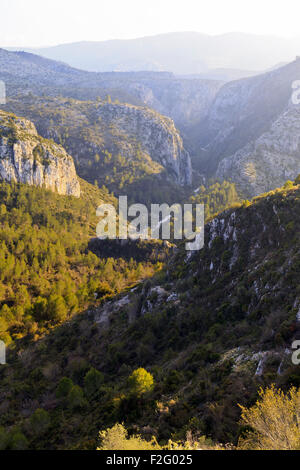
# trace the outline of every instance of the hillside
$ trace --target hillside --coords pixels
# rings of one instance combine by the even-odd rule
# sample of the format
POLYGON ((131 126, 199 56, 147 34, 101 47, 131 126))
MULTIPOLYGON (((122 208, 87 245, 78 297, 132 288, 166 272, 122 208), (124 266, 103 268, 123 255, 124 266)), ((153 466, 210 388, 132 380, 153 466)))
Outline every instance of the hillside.
MULTIPOLYGON (((109 94, 113 101, 117 100, 123 103, 150 107, 162 114, 171 117, 183 133, 187 133, 192 125, 199 122, 206 114, 217 92, 224 83, 222 80, 210 80, 197 78, 177 77, 169 72, 116 72, 94 73, 76 69, 57 61, 46 59, 34 54, 22 52, 13 52, 0 49, 0 79, 6 83, 7 95, 11 97, 21 94, 32 93, 39 96, 43 95, 55 97, 60 95, 81 100, 96 100, 99 96, 103 101, 109 94)), ((184 142, 189 146, 189 138, 184 142)))
POLYGON ((232 181, 245 197, 252 197, 275 188, 284 184, 287 179, 295 179, 299 171, 300 156, 298 146, 298 135, 299 119, 298 106, 292 103, 293 85, 300 73, 300 61, 297 59, 293 62, 261 75, 228 83, 221 87, 217 94, 204 119, 188 131, 193 146, 192 155, 193 168, 204 175, 232 181))
MULTIPOLYGON (((148 108, 111 102, 110 100, 82 101, 64 98, 49 98, 30 95, 8 100, 7 106, 1 106, 8 110, 16 112, 32 119, 41 135, 63 145, 74 159, 78 174, 92 184, 96 181, 99 186, 106 186, 117 194, 127 192, 131 198, 135 194, 140 201, 150 200, 154 192, 153 186, 157 188, 156 198, 158 198, 162 180, 165 188, 176 193, 178 186, 189 186, 192 181, 192 174, 190 157, 184 148, 181 137, 172 120, 148 108)), ((165 200, 162 194, 160 200, 165 200)))
POLYGON ((270 72, 249 78, 231 82, 224 85, 217 94, 205 120, 199 128, 198 143, 203 147, 202 156, 204 165, 211 160, 207 170, 214 173, 221 158, 230 156, 251 141, 256 139, 269 129, 270 125, 283 113, 289 102, 292 94, 292 84, 300 74, 300 61, 297 60, 287 65, 270 72))
POLYGON ((94 99, 98 96, 104 96, 109 93, 115 98, 117 97, 123 101, 135 104, 139 101, 134 96, 126 94, 126 92, 121 90, 107 90, 102 86, 103 78, 101 74, 98 74, 79 70, 61 62, 47 59, 35 54, 19 51, 9 51, 0 48, 0 79, 5 82, 8 96, 14 95, 18 93, 24 93, 33 92, 37 94, 50 94, 55 96, 60 94, 72 97, 79 97, 85 99, 94 99))
MULTIPOLYGON (((168 203, 175 200, 178 182, 191 179, 172 165, 165 173, 165 163, 160 169, 155 163, 162 164, 161 157, 153 157, 153 152, 147 147, 140 153, 136 151, 137 145, 133 144, 132 137, 139 143, 144 139, 136 133, 135 119, 129 119, 133 124, 134 131, 124 124, 124 119, 113 123, 116 133, 113 137, 110 130, 95 123, 96 109, 102 106, 100 114, 111 105, 114 111, 102 116, 109 121, 122 110, 137 109, 136 113, 152 123, 151 111, 146 111, 145 106, 161 113, 164 121, 169 117, 174 120, 180 143, 174 147, 182 146, 191 156, 196 184, 204 182, 202 176, 231 180, 247 198, 282 185, 288 179, 294 179, 299 171, 299 158, 297 145, 292 148, 288 141, 294 139, 298 116, 297 110, 290 111, 291 85, 300 75, 300 60, 276 67, 265 73, 227 83, 217 80, 178 77, 169 72, 118 72, 96 73, 75 69, 65 64, 31 54, 0 50, 0 79, 5 80, 10 100, 6 109, 33 119, 43 137, 54 136, 54 140, 64 144, 67 150, 77 161, 79 174, 93 184, 97 178, 100 185, 105 184, 113 191, 127 190, 134 199, 149 203, 151 194, 160 194, 160 184, 150 175, 163 171, 163 177, 168 176, 165 189, 159 197, 169 194, 168 203), (101 151, 116 155, 117 160, 101 166, 101 151), (79 150, 91 140, 91 145, 87 145, 88 169, 79 150), (76 139, 61 135, 63 124, 68 130, 76 131, 76 139), (54 113, 49 120, 48 105, 54 113), (35 107, 42 108, 38 117, 35 107), (81 126, 89 128, 88 132, 82 131, 81 126), (126 163, 121 157, 125 153, 126 163), (78 100, 86 102, 79 105, 78 100), (93 162, 100 156, 99 162, 93 162), (173 176, 169 178, 170 169, 173 176)), ((151 136, 151 147, 158 145, 158 153, 161 153, 161 143, 151 136)), ((168 133, 175 134, 168 124, 168 133)), ((169 139, 163 131, 164 142, 169 139)))
POLYGON ((300 171, 300 144, 299 140, 300 136, 300 109, 298 105, 294 105, 290 103, 285 110, 271 125, 269 130, 265 132, 257 139, 252 141, 232 155, 222 160, 219 164, 217 172, 217 176, 222 179, 229 179, 235 182, 244 195, 251 197, 270 190, 288 180, 293 180, 300 171))
POLYGON ((13 183, 0 183, 1 204, 0 209, 0 250, 1 254, 0 277, 0 337, 7 345, 25 336, 29 342, 42 336, 48 331, 70 318, 88 306, 96 304, 104 297, 114 295, 161 268, 161 262, 164 258, 163 252, 169 250, 158 243, 146 243, 135 247, 135 253, 127 260, 115 250, 106 251, 97 256, 89 249, 90 240, 96 236, 96 226, 99 220, 96 216, 96 210, 100 203, 116 204, 116 199, 106 191, 100 190, 80 179, 81 194, 78 198, 58 195, 50 191, 33 186, 13 183), (143 256, 139 256, 139 250, 143 251, 143 256))
POLYGON ((1 406, 0 423, 12 434, 22 432, 30 448, 95 448, 98 430, 123 421, 128 428, 140 431, 145 436, 155 434, 161 443, 171 436, 182 439, 188 429, 219 441, 235 443, 240 432, 239 423, 240 410, 236 403, 248 405, 253 403, 257 395, 257 388, 274 382, 284 388, 300 384, 299 369, 291 363, 291 343, 299 334, 299 240, 300 187, 295 184, 292 188, 280 189, 225 212, 207 224, 205 231, 205 246, 203 250, 189 254, 180 248, 170 259, 167 269, 123 295, 87 311, 53 331, 41 340, 27 346, 21 340, 9 354, 9 366, 1 370, 1 406), (137 367, 145 367, 154 377, 155 389, 137 399, 130 396, 127 378, 137 367), (37 408, 43 408, 47 414, 47 427, 30 429, 30 418, 37 408))

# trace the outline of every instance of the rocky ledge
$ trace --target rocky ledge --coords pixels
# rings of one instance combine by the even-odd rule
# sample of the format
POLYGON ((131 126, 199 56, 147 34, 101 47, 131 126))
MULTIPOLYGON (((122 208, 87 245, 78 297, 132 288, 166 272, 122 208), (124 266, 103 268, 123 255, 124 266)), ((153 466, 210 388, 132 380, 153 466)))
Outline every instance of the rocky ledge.
POLYGON ((39 136, 33 123, 23 118, 19 118, 12 114, 0 111, 0 180, 11 181, 44 187, 63 195, 71 195, 76 197, 80 197, 80 187, 72 157, 66 153, 63 147, 43 138, 39 136))

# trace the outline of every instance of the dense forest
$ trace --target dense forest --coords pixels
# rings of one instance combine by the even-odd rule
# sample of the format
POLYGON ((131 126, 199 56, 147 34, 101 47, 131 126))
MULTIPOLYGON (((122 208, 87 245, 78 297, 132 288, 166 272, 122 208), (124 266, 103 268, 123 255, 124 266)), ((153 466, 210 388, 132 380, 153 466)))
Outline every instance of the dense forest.
POLYGON ((121 257, 117 258, 104 256, 100 258, 87 248, 89 240, 96 236, 96 208, 100 201, 115 203, 114 198, 107 193, 97 189, 81 180, 83 194, 81 198, 59 196, 49 191, 24 185, 1 183, 0 188, 0 311, 0 337, 7 345, 21 337, 37 338, 50 328, 67 320, 90 304, 120 292, 160 269, 161 264, 146 259, 142 262, 137 262, 132 258, 127 261, 121 257))

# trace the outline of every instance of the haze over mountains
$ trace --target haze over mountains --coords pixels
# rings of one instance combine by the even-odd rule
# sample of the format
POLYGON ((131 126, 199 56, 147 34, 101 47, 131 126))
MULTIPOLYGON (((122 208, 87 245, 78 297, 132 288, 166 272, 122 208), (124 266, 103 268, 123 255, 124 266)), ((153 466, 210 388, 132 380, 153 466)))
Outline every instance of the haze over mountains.
POLYGON ((300 53, 300 38, 290 39, 268 36, 260 36, 236 32, 213 36, 196 32, 176 32, 171 33, 128 40, 114 40, 95 42, 82 42, 58 45, 53 47, 45 47, 37 49, 23 48, 18 49, 35 53, 51 59, 65 62, 75 67, 91 71, 103 72, 108 71, 168 71, 177 74, 199 74, 209 78, 231 79, 238 78, 271 68, 283 62, 289 62, 300 53))
MULTIPOLYGON (((139 108, 150 108, 162 115, 155 118, 160 123, 166 122, 163 116, 173 119, 177 130, 166 130, 169 138, 180 133, 183 141, 183 154, 188 151, 192 161, 194 185, 200 183, 202 177, 219 178, 233 181, 246 197, 253 196, 272 189, 297 176, 300 168, 300 157, 297 128, 300 117, 297 109, 290 111, 290 100, 292 92, 292 83, 300 77, 300 63, 299 58, 290 63, 258 75, 229 82, 197 78, 189 79, 177 76, 170 72, 90 72, 74 68, 64 63, 41 57, 31 53, 6 51, 2 49, 0 53, 0 79, 6 82, 9 101, 6 109, 34 120, 38 129, 46 114, 43 110, 41 116, 34 115, 40 101, 35 95, 54 97, 58 95, 83 101, 92 100, 106 102, 116 115, 110 117, 116 126, 114 132, 123 132, 126 126, 125 140, 133 137, 137 139, 135 159, 138 154, 138 148, 146 149, 147 132, 139 132, 129 106, 137 106, 137 115, 152 116, 139 108), (117 117, 122 108, 128 120, 125 127, 117 117), (34 96, 28 100, 23 97, 29 93, 34 96), (115 101, 114 107, 108 104, 115 101), (120 108, 119 102, 126 105, 120 108)), ((60 102, 54 100, 51 105, 57 106, 56 112, 42 134, 47 138, 53 122, 61 128, 55 132, 57 143, 62 143, 61 129, 62 121, 66 127, 65 115, 69 108, 83 107, 95 109, 88 104, 60 102)), ((95 180, 93 162, 99 152, 111 151, 111 145, 102 144, 86 154, 86 164, 81 160, 85 178, 88 164, 91 183, 95 180)), ((96 116, 92 115, 88 117, 90 125, 79 123, 89 129, 89 138, 83 130, 76 134, 76 138, 82 134, 83 141, 95 141, 91 135, 91 124, 99 135, 103 134, 103 124, 94 122, 96 116)), ((192 181, 184 176, 185 170, 181 167, 179 181, 192 181)), ((152 144, 158 153, 163 150, 158 141, 152 144)), ((151 158, 158 163, 163 160, 150 151, 151 158)), ((102 175, 116 182, 116 177, 102 171, 102 175)), ((146 118, 144 130, 153 128, 146 118)), ((177 157, 171 151, 169 161, 177 157)), ((129 154, 121 150, 122 158, 129 154)), ((67 136, 71 134, 67 123, 67 136)), ((114 158, 119 158, 117 149, 114 158)), ((111 190, 116 190, 114 185, 111 190)))

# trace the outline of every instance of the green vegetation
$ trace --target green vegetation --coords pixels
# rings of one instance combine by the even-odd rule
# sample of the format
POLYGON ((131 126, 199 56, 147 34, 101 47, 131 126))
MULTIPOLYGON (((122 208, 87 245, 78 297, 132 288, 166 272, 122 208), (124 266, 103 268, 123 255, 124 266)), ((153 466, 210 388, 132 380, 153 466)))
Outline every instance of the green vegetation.
MULTIPOLYGON (((242 411, 241 418, 242 430, 237 449, 242 450, 300 450, 300 428, 299 424, 300 404, 300 389, 292 388, 285 394, 282 390, 275 388, 274 384, 264 390, 261 388, 259 392, 259 399, 256 404, 249 408, 241 406, 242 411)), ((224 447, 214 444, 204 436, 194 435, 192 431, 193 423, 187 433, 185 441, 178 442, 174 442, 170 439, 167 444, 160 446, 155 437, 147 440, 138 435, 129 435, 124 425, 117 423, 113 427, 100 432, 100 445, 96 450, 220 450, 225 449, 229 450, 234 449, 232 445, 224 447)))
POLYGON ((221 447, 213 444, 203 436, 194 438, 191 433, 187 433, 186 441, 178 442, 174 442, 170 439, 167 444, 162 446, 158 444, 157 440, 154 436, 149 440, 144 439, 139 435, 128 436, 128 432, 124 426, 124 425, 117 423, 111 428, 100 432, 99 435, 101 443, 97 450, 221 450, 221 447))
MULTIPOLYGON (((142 142, 137 141, 134 135, 130 135, 130 117, 118 116, 118 110, 115 110, 116 117, 111 115, 104 106, 107 100, 83 101, 60 97, 40 97, 29 94, 10 99, 3 109, 22 115, 34 122, 40 135, 62 145, 74 159, 77 173, 88 182, 102 188, 106 188, 117 195, 122 194, 127 194, 130 202, 137 202, 146 204, 168 202, 179 202, 187 196, 186 191, 168 178, 168 170, 151 158, 142 147, 142 142)), ((139 108, 151 117, 154 115, 164 127, 169 118, 161 116, 148 108, 139 108)))
POLYGON ((83 197, 81 199, 59 196, 49 191, 24 185, 12 185, 0 183, 0 338, 8 344, 25 336, 29 339, 36 339, 53 327, 69 319, 95 301, 95 292, 99 302, 110 295, 114 295, 132 285, 145 276, 151 275, 161 265, 148 262, 136 262, 133 258, 127 261, 121 258, 98 257, 87 249, 89 238, 96 236, 96 209, 100 200, 115 202, 114 199, 105 192, 91 188, 87 183, 82 182, 83 197))
POLYGON ((154 383, 153 376, 149 373, 143 368, 139 368, 133 372, 129 378, 129 383, 130 389, 134 395, 140 396, 146 393, 151 391, 153 389, 154 383))
POLYGON ((217 443, 237 445, 244 432, 239 404, 246 409, 256 403, 258 389, 274 383, 285 392, 292 386, 300 387, 299 371, 285 352, 295 338, 297 306, 295 299, 299 295, 300 195, 299 186, 276 191, 223 213, 206 228, 206 246, 187 260, 185 248, 180 245, 165 269, 121 296, 110 295, 108 302, 73 317, 34 342, 15 341, 15 348, 8 351, 9 367, 5 366, 0 369, 2 403, 0 425, 18 436, 22 434, 30 448, 68 448, 93 449, 97 447, 99 429, 112 429, 116 423, 123 423, 131 436, 139 434, 148 443, 154 435, 160 446, 167 446, 169 439, 176 443, 184 443, 189 432, 195 441, 205 435, 217 443), (38 439, 28 431, 30 418, 38 407, 49 413, 50 425, 38 439), (263 360, 262 373, 256 374, 257 366, 263 360), (24 400, 28 403, 25 414, 23 408, 24 400), (98 321, 106 315, 107 323, 98 321))
POLYGON ((102 385, 104 381, 104 377, 102 373, 93 368, 91 368, 87 373, 84 379, 84 384, 85 392, 88 396, 92 396, 98 393, 101 385, 102 385))
MULTIPOLYGON (((245 202, 232 182, 209 181, 194 192, 169 181, 174 177, 171 169, 158 163, 159 155, 150 156, 135 135, 143 136, 143 113, 161 129, 171 121, 138 103, 139 109, 113 102, 117 95, 126 102, 126 92, 102 90, 102 95, 96 98, 99 88, 80 90, 81 73, 76 77, 63 74, 60 91, 69 98, 63 98, 51 84, 57 72, 44 67, 40 89, 52 96, 21 95, 10 98, 3 108, 32 119, 42 137, 36 136, 32 126, 11 114, 4 114, 0 135, 12 143, 24 139, 32 144, 34 159, 46 162, 46 145, 59 154, 63 145, 73 158, 81 177, 81 198, 59 196, 43 189, 24 185, 0 183, 0 337, 7 345, 7 364, 0 365, 0 450, 33 449, 165 450, 180 449, 300 449, 299 419, 300 371, 291 361, 291 345, 299 336, 300 276, 300 175, 294 182, 289 181, 281 188, 245 202), (100 241, 96 238, 96 209, 100 202, 116 204, 115 194, 128 194, 129 202, 158 203, 205 203, 205 247, 197 252, 187 254, 183 243, 173 244, 160 241, 100 241), (130 120, 132 111, 139 113, 139 119, 130 120)), ((199 140, 199 122, 185 128, 185 136, 194 154, 194 170, 208 169, 217 161, 195 143, 199 140)), ((35 71, 25 85, 17 75, 11 80, 10 93, 36 86, 35 71)), ((202 176, 195 171, 194 178, 202 181, 202 176)))
POLYGON ((207 185, 207 188, 203 185, 200 186, 196 194, 190 197, 190 202, 205 205, 205 219, 209 220, 230 207, 237 206, 241 205, 241 199, 237 192, 234 184, 226 181, 221 182, 214 182, 207 185))

